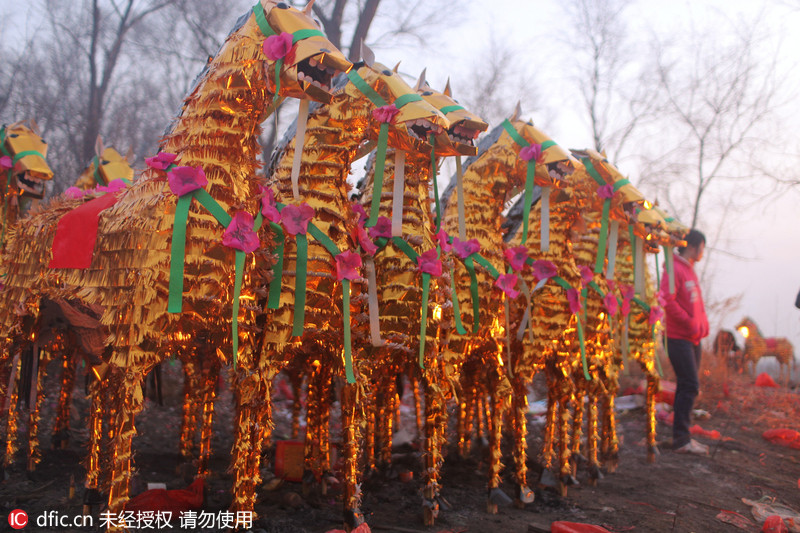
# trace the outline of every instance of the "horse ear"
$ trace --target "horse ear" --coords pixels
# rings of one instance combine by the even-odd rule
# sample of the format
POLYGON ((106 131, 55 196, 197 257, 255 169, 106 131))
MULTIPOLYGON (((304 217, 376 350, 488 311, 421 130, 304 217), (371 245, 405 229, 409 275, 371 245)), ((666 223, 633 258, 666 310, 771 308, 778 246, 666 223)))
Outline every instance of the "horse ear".
POLYGON ((96 140, 95 147, 95 152, 98 157, 102 157, 103 152, 104 150, 104 146, 100 135, 98 135, 96 140))
POLYGON ((307 16, 311 17, 312 13, 313 3, 314 5, 315 0, 310 0, 306 5, 303 10, 304 14, 307 16))
POLYGON ((132 165, 134 162, 134 151, 132 146, 130 146, 126 154, 125 158, 128 163, 132 165))
POLYGON ((367 46, 362 39, 360 46, 360 53, 361 57, 367 66, 371 68, 375 61, 375 56, 372 50, 367 46))
POLYGON ((445 88, 443 94, 448 97, 452 98, 452 93, 450 83, 450 77, 448 76, 445 88))
POLYGON ((522 102, 518 101, 514 112, 510 120, 511 121, 519 120, 521 116, 522 112, 521 107, 521 103, 522 102))
POLYGON ((414 88, 416 92, 417 91, 421 91, 426 83, 426 68, 424 68, 420 75, 414 88))
POLYGON ((30 127, 33 132, 40 137, 41 137, 41 133, 38 125, 35 120, 35 119, 31 118, 30 121, 30 127))
POLYGON ((400 63, 402 62, 400 61, 398 61, 398 62, 393 69, 394 74, 395 73, 398 73, 400 63))

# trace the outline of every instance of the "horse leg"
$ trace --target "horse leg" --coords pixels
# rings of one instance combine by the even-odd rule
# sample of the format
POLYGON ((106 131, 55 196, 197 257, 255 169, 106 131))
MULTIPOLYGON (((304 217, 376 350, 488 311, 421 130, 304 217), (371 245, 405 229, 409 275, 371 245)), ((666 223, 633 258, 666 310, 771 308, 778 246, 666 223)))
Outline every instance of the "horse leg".
POLYGON ((342 407, 342 458, 344 478, 343 496, 344 512, 344 521, 347 528, 354 529, 364 522, 364 516, 360 510, 361 494, 358 476, 359 443, 361 439, 363 418, 359 415, 359 406, 364 398, 364 394, 359 383, 354 384, 347 384, 343 387, 341 403, 342 407))
POLYGON ((512 414, 514 437, 514 446, 516 487, 515 506, 521 509, 527 503, 532 503, 535 495, 529 487, 527 477, 528 470, 527 465, 527 421, 526 417, 528 409, 527 389, 526 385, 531 378, 516 371, 512 380, 513 393, 512 398, 512 414))
POLYGON ((29 410, 29 452, 27 468, 28 472, 33 472, 38 464, 41 460, 41 452, 38 438, 40 423, 41 408, 45 399, 45 395, 42 389, 42 385, 46 372, 46 364, 43 364, 42 358, 44 353, 34 347, 34 361, 37 363, 32 376, 29 410))
POLYGON ((654 463, 659 452, 656 443, 656 433, 655 398, 659 388, 659 378, 654 375, 647 375, 646 405, 647 425, 647 462, 654 463))
POLYGON ((71 354, 65 354, 62 364, 61 388, 58 403, 56 410, 56 418, 54 424, 51 441, 51 445, 53 449, 66 449, 69 443, 70 412, 72 393, 75 385, 77 361, 77 350, 73 350, 71 354))
POLYGON ((213 428, 214 404, 216 396, 216 389, 220 371, 220 365, 219 360, 215 357, 209 357, 205 360, 210 361, 209 367, 204 373, 202 377, 202 385, 200 389, 202 396, 202 420, 197 470, 198 477, 205 477, 209 475, 208 465, 211 454, 211 440, 213 428))

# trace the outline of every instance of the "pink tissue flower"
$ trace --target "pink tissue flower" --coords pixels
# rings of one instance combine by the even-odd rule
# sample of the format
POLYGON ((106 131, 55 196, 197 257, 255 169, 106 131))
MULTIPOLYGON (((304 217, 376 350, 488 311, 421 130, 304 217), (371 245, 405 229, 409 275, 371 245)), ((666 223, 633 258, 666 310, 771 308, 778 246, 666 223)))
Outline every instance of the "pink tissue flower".
POLYGON ((71 186, 64 191, 64 195, 68 197, 68 198, 77 199, 81 198, 85 195, 84 191, 77 187, 71 186))
POLYGON ((5 169, 9 169, 13 167, 13 161, 11 157, 6 155, 7 156, 4 156, 0 157, 0 167, 4 168, 5 169))
POLYGON ((554 277, 558 274, 558 270, 556 266, 552 261, 544 260, 538 260, 533 262, 532 268, 534 276, 540 281, 554 277))
POLYGON ((615 193, 613 186, 614 185, 608 184, 600 186, 597 190, 598 197, 605 199, 609 199, 613 197, 615 193))
POLYGON ((608 279, 607 278, 606 282, 610 291, 615 291, 616 289, 616 283, 614 280, 608 279))
POLYGON ((495 282, 495 286, 501 289, 509 298, 514 299, 519 295, 519 291, 515 290, 516 285, 518 280, 518 275, 511 273, 513 274, 500 274, 495 282))
POLYGON ((346 279, 351 280, 360 278, 358 270, 362 265, 362 260, 360 255, 348 250, 335 256, 336 264, 336 275, 338 280, 346 279))
POLYGON ((315 213, 313 207, 304 202, 299 205, 288 204, 281 210, 281 220, 287 232, 292 235, 302 234, 306 234, 309 222, 313 218, 315 213))
POLYGON ((246 253, 252 252, 260 246, 260 242, 257 233, 253 230, 254 222, 253 216, 245 211, 238 211, 232 218, 231 222, 225 230, 223 236, 223 245, 240 250, 246 253))
POLYGON ((452 245, 455 252, 461 259, 465 259, 471 255, 480 252, 480 242, 476 239, 471 239, 467 241, 462 241, 454 236, 452 245))
POLYGON ((277 224, 281 218, 280 212, 278 211, 273 190, 269 187, 259 186, 262 197, 261 198, 261 203, 262 207, 261 212, 264 217, 269 221, 277 224))
POLYGON ((527 247, 521 245, 506 249, 504 252, 505 257, 514 271, 519 271, 523 268, 528 257, 527 251, 527 247))
POLYGON ((435 277, 442 275, 442 263, 439 259, 436 249, 431 249, 418 256, 417 260, 418 270, 424 273, 428 273, 435 277))
POLYGON ((399 112, 397 108, 393 103, 388 105, 377 108, 372 111, 372 115, 375 120, 382 123, 391 123, 392 121, 399 112))
POLYGON ((159 170, 166 170, 169 166, 175 162, 177 155, 175 154, 163 152, 159 152, 156 156, 145 159, 146 164, 151 168, 159 170))
POLYGON ((440 247, 443 252, 450 252, 453 246, 450 244, 448 236, 445 230, 441 229, 436 235, 437 240, 440 247))
POLYGON ((391 231, 391 220, 383 216, 379 216, 376 221, 376 224, 368 229, 369 235, 372 239, 385 238, 391 238, 392 234, 391 231))
POLYGON ((542 152, 541 148, 541 144, 532 143, 528 146, 524 147, 520 150, 519 155, 520 159, 527 161, 537 161, 540 159, 542 152))
POLYGON ((208 182, 202 167, 179 166, 174 168, 167 173, 168 180, 171 191, 178 196, 183 196, 183 195, 206 186, 208 182))
POLYGON ((582 308, 582 304, 580 296, 578 290, 574 288, 567 289, 567 297, 569 302, 569 306, 572 313, 577 314, 581 312, 582 308))
POLYGON ((367 232, 364 228, 363 225, 359 224, 356 229, 356 241, 361 247, 364 252, 372 256, 377 252, 378 248, 370 238, 367 232))
POLYGON ((355 203, 357 204, 351 204, 351 210, 359 216, 358 223, 361 224, 367 220, 368 216, 364 209, 363 205, 355 203))
POLYGON ((619 306, 619 302, 615 296, 612 292, 608 292, 603 299, 605 307, 609 314, 610 315, 614 315, 617 313, 619 306))
POLYGON ((105 186, 97 186, 95 191, 102 192, 114 192, 118 191, 127 187, 128 185, 124 180, 120 179, 114 179, 105 186))
POLYGON ((649 318, 649 324, 653 325, 660 321, 664 314, 664 312, 662 308, 656 305, 652 305, 650 309, 649 318))
POLYGON ((586 286, 593 280, 594 274, 592 269, 584 265, 578 267, 580 273, 582 286, 586 286))
POLYGON ((285 57, 291 49, 293 44, 293 38, 291 34, 286 32, 282 32, 279 34, 270 36, 265 39, 262 45, 262 49, 269 60, 276 61, 285 57))
POLYGON ((621 306, 621 311, 623 316, 627 316, 630 312, 630 302, 635 294, 634 287, 631 285, 620 284, 620 291, 623 299, 621 306))

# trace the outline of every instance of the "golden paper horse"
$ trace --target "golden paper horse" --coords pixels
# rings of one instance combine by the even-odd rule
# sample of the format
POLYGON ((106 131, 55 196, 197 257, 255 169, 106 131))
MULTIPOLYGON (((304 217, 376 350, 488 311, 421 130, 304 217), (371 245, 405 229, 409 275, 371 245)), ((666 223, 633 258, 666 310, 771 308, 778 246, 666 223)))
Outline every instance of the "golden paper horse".
POLYGON ((770 356, 775 357, 779 365, 779 372, 778 381, 783 381, 784 385, 788 387, 790 378, 796 364, 792 344, 785 338, 768 338, 763 336, 755 322, 750 317, 746 317, 735 327, 745 338, 745 345, 743 354, 744 366, 749 366, 749 371, 752 377, 755 377, 755 369, 758 362, 761 358, 770 356))

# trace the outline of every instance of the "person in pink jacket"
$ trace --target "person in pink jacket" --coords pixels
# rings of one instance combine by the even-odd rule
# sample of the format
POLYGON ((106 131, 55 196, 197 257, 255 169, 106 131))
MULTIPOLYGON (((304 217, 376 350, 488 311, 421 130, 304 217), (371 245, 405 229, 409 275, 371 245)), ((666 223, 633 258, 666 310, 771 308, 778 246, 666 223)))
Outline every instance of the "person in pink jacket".
POLYGON ((667 347, 668 355, 676 376, 676 387, 674 403, 673 448, 677 453, 708 455, 708 447, 692 439, 690 433, 690 419, 695 399, 699 391, 699 382, 698 373, 700 365, 701 351, 700 341, 708 335, 709 327, 699 282, 693 266, 702 259, 705 247, 705 236, 693 228, 686 236, 687 247, 679 247, 674 263, 675 293, 670 293, 668 276, 664 277, 661 284, 661 294, 665 301, 667 347))

